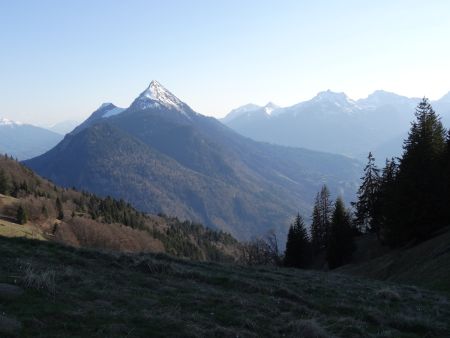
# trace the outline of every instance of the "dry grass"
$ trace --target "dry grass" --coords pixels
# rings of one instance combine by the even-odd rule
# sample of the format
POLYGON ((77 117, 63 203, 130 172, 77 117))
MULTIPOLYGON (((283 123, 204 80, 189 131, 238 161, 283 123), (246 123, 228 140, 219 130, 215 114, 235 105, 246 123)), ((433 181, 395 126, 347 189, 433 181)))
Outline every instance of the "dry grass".
POLYGON ((0 315, 0 335, 3 337, 13 337, 18 336, 22 328, 22 324, 18 321, 16 319, 7 317, 1 314, 0 315))
POLYGON ((298 320, 294 322, 289 325, 291 327, 293 335, 291 335, 297 337, 310 338, 330 338, 329 334, 319 325, 315 319, 307 319, 305 320, 298 320))
POLYGON ((23 262, 28 264, 33 288, 26 291, 15 304, 0 304, 0 309, 24 323, 24 336, 33 337, 263 337, 450 337, 450 304, 448 295, 385 282, 365 280, 339 274, 264 267, 244 267, 239 265, 198 262, 178 259, 161 254, 115 254, 60 246, 53 243, 0 238, 0 282, 11 282, 7 276, 24 275, 23 262), (50 302, 45 291, 45 277, 50 265, 54 271, 52 283, 59 288, 50 302), (381 290, 393 290, 402 296, 400 301, 388 301, 377 295, 381 290))
POLYGON ((54 296, 56 293, 56 272, 53 270, 39 270, 34 269, 30 264, 25 266, 23 273, 22 283, 25 288, 29 288, 44 291, 54 296))
POLYGON ((396 291, 392 289, 388 288, 383 288, 383 289, 376 291, 376 295, 382 299, 384 299, 390 301, 400 301, 401 299, 401 298, 400 294, 396 291))
POLYGON ((89 219, 76 217, 60 224, 55 232, 56 239, 60 241, 71 245, 84 247, 126 252, 164 252, 164 245, 157 239, 153 238, 148 232, 134 229, 118 224, 110 224, 100 223, 89 219))
POLYGON ((29 223, 22 225, 10 222, 4 220, 0 220, 0 236, 9 237, 22 237, 26 238, 42 240, 46 240, 41 230, 32 224, 29 223))

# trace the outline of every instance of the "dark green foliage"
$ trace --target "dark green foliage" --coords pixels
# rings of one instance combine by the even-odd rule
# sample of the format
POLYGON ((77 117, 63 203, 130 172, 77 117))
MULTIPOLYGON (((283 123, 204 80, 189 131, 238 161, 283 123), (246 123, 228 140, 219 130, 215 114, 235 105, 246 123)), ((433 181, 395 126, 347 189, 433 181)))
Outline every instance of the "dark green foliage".
POLYGON ((376 212, 379 226, 378 238, 383 241, 388 241, 393 238, 397 238, 401 235, 396 234, 397 229, 392 222, 398 217, 397 212, 397 204, 395 200, 400 197, 397 195, 396 186, 398 170, 398 165, 395 159, 393 158, 390 160, 386 160, 386 164, 382 171, 382 174, 380 178, 378 192, 375 205, 375 214, 376 212))
POLYGON ((41 209, 41 214, 45 217, 43 218, 48 218, 49 216, 47 207, 44 204, 41 209))
MULTIPOLYGON (((52 183, 37 176, 30 170, 19 163, 6 157, 0 157, 0 167, 11 181, 12 191, 19 200, 26 199, 26 207, 30 206, 28 217, 36 217, 36 221, 53 217, 64 218, 64 209, 73 218, 64 220, 72 224, 78 220, 83 224, 82 218, 95 218, 95 223, 86 222, 95 228, 93 234, 97 230, 102 231, 103 223, 114 223, 120 226, 129 226, 147 232, 155 241, 150 246, 154 244, 156 249, 178 256, 194 259, 231 262, 236 260, 240 251, 240 243, 229 234, 202 226, 203 225, 168 217, 162 214, 158 217, 150 214, 141 213, 124 200, 116 200, 110 197, 102 198, 86 192, 80 192, 69 189, 59 188, 52 183), (162 242, 163 248, 159 242, 162 242)), ((52 231, 55 235, 59 230, 58 223, 54 223, 52 231)), ((6 215, 17 219, 16 210, 12 208, 12 213, 6 215)), ((117 239, 130 242, 129 238, 124 237, 117 239)), ((130 244, 130 248, 134 247, 130 244)))
POLYGON ((404 145, 404 153, 400 163, 398 179, 399 187, 399 192, 403 198, 403 202, 399 205, 402 218, 401 226, 405 229, 405 240, 412 238, 424 239, 430 232, 442 226, 442 214, 443 206, 441 202, 443 196, 441 159, 445 150, 445 131, 439 118, 430 105, 425 98, 416 109, 416 120, 413 124, 407 140, 404 145))
POLYGON ((310 243, 303 219, 299 213, 295 219, 294 223, 290 226, 288 234, 284 259, 284 265, 290 267, 303 268, 307 268, 311 261, 311 247, 310 243))
POLYGON ((312 248, 315 253, 326 249, 328 242, 328 238, 330 229, 331 207, 330 194, 328 189, 326 185, 324 185, 321 190, 321 191, 317 193, 315 200, 312 217, 311 232, 311 236, 312 248))
POLYGON ((357 193, 358 201, 354 205, 356 209, 354 221, 359 228, 361 232, 378 232, 378 223, 376 211, 376 207, 378 195, 379 183, 380 178, 379 175, 379 170, 375 164, 375 159, 370 151, 368 158, 368 162, 364 170, 364 175, 361 179, 362 183, 357 193))
POLYGON ((356 221, 360 224, 369 226, 371 230, 376 231, 382 241, 394 247, 403 245, 409 242, 419 242, 427 239, 437 230, 448 225, 450 221, 449 202, 448 192, 450 188, 449 178, 450 168, 449 160, 450 154, 448 137, 439 117, 434 111, 428 100, 424 98, 417 107, 415 114, 416 119, 412 124, 408 137, 404 142, 404 152, 397 165, 394 159, 386 161, 386 165, 382 172, 381 178, 378 178, 378 172, 373 163, 373 159, 369 154, 369 162, 365 170, 364 180, 359 191, 356 206, 356 221))
POLYGON ((6 175, 5 171, 2 169, 0 171, 0 194, 6 195, 9 194, 10 190, 10 183, 8 178, 6 175))
POLYGON ((56 200, 55 204, 57 212, 57 219, 62 220, 64 219, 64 214, 63 207, 61 201, 58 196, 58 198, 56 200))
POLYGON ((350 215, 348 213, 345 208, 343 200, 339 197, 335 203, 334 210, 332 216, 330 233, 327 250, 327 259, 330 270, 336 268, 349 262, 355 249, 350 215))
POLYGON ((450 169, 450 130, 448 130, 446 142, 446 149, 443 162, 444 174, 444 190, 445 192, 443 197, 445 212, 445 216, 444 216, 447 223, 448 224, 450 224, 450 169))
POLYGON ((232 256, 224 254, 219 248, 221 246, 237 246, 238 242, 229 234, 221 231, 209 229, 200 224, 187 221, 182 222, 176 218, 170 218, 162 215, 168 223, 168 229, 164 232, 154 230, 152 234, 156 238, 160 239, 163 243, 168 253, 180 257, 184 257, 199 260, 203 260, 220 261, 224 262, 233 260, 232 256), (193 238, 193 241, 188 240, 193 238))
POLYGON ((434 231, 446 225, 445 214, 447 207, 444 202, 445 188, 443 182, 448 174, 444 172, 442 164, 446 149, 445 130, 439 118, 432 108, 427 99, 422 99, 416 110, 416 119, 413 123, 407 139, 404 143, 404 152, 399 164, 398 172, 394 183, 395 191, 391 201, 396 204, 396 212, 391 214, 387 220, 388 234, 387 241, 392 245, 400 245, 411 240, 421 241, 427 238, 434 231))
POLYGON ((28 220, 28 216, 26 210, 22 207, 24 206, 19 206, 18 210, 17 211, 16 219, 18 224, 26 224, 28 220))

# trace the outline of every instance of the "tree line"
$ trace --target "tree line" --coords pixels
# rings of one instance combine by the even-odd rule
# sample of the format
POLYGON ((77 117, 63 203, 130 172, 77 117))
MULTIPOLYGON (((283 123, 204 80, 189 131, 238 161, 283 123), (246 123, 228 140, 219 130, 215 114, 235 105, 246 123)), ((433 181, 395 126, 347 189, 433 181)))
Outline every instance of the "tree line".
POLYGON ((298 215, 289 229, 283 262, 285 266, 304 268, 310 267, 315 258, 321 255, 325 257, 329 268, 335 268, 349 262, 355 249, 354 237, 367 233, 375 233, 380 242, 393 248, 408 245, 413 245, 429 238, 441 229, 450 225, 450 132, 444 128, 438 115, 433 109, 428 99, 424 98, 418 105, 415 112, 415 117, 407 137, 403 144, 402 157, 386 159, 385 165, 381 170, 376 166, 374 156, 370 152, 357 195, 357 201, 352 203, 353 210, 346 209, 343 200, 339 196, 333 204, 326 186, 317 194, 312 214, 312 222, 309 234, 302 217, 298 215))
POLYGON ((363 181, 358 192, 358 199, 355 204, 356 224, 361 232, 375 232, 381 242, 392 247, 398 247, 409 244, 414 244, 425 240, 450 223, 450 176, 450 134, 443 126, 440 118, 425 97, 417 107, 415 113, 415 120, 412 124, 408 136, 403 145, 403 153, 401 157, 387 160, 384 167, 380 170, 375 164, 373 156, 369 153, 368 162, 364 171, 363 181))
POLYGON ((355 249, 354 238, 356 233, 354 227, 350 210, 346 209, 343 199, 339 196, 334 203, 330 198, 330 194, 328 188, 324 185, 319 193, 317 193, 312 214, 312 221, 309 234, 303 218, 298 214, 289 229, 287 239, 285 252, 283 262, 284 266, 300 268, 309 268, 314 260, 318 257, 323 256, 327 263, 329 268, 333 269, 349 262, 355 249))

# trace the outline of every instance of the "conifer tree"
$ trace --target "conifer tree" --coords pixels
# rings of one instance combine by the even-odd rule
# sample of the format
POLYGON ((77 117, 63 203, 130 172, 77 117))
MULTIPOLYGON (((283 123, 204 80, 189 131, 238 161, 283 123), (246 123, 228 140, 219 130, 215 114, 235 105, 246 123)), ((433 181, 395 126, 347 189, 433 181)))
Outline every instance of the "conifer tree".
POLYGON ((354 239, 353 237, 350 216, 346 210, 344 203, 341 197, 336 200, 332 216, 330 234, 327 249, 327 261, 330 269, 336 268, 349 262, 351 258, 352 254, 355 249, 354 239))
POLYGON ((18 211, 17 209, 16 219, 18 224, 26 224, 28 220, 28 216, 25 209, 24 210, 23 206, 19 206, 18 211))
POLYGON ((316 253, 326 249, 327 245, 330 225, 331 209, 330 194, 325 184, 321 190, 316 196, 314 206, 312 217, 311 232, 311 239, 314 253, 316 253))
POLYGON ((450 129, 449 129, 447 134, 446 145, 446 152, 445 152, 443 168, 444 174, 444 198, 443 198, 446 212, 444 218, 446 223, 450 225, 450 169, 450 129))
POLYGON ((352 204, 356 207, 355 218, 355 222, 361 232, 378 232, 378 223, 376 211, 376 207, 379 187, 380 179, 379 174, 379 170, 376 166, 375 159, 370 151, 368 157, 368 162, 364 170, 364 176, 361 177, 362 183, 357 193, 358 201, 352 204))
POLYGON ((311 259, 310 244, 305 225, 302 217, 298 214, 295 219, 294 223, 290 227, 288 234, 285 253, 284 260, 284 265, 291 267, 301 268, 305 268, 309 266, 311 259))
POLYGON ((56 200, 56 207, 57 215, 57 219, 62 220, 64 219, 64 215, 63 208, 62 204, 59 198, 59 196, 56 200))
POLYGON ((380 182, 375 205, 375 212, 379 227, 378 237, 381 241, 389 244, 389 240, 392 240, 393 237, 398 237, 392 232, 395 231, 395 226, 392 222, 396 219, 397 209, 397 204, 394 202, 396 198, 396 190, 398 167, 397 161, 393 158, 390 160, 386 159, 385 166, 382 171, 380 182))
POLYGON ((445 225, 443 212, 448 207, 443 204, 445 193, 443 182, 443 177, 448 174, 443 173, 442 160, 445 156, 446 144, 445 130, 438 115, 434 111, 427 99, 423 98, 416 109, 416 121, 413 122, 407 139, 404 143, 404 152, 399 164, 398 179, 396 190, 397 194, 395 201, 397 205, 397 214, 391 225, 397 228, 392 232, 399 236, 393 240, 398 245, 411 240, 423 240, 435 230, 445 225))
POLYGON ((6 195, 9 194, 10 190, 10 186, 9 181, 4 170, 2 168, 0 171, 0 194, 6 195))

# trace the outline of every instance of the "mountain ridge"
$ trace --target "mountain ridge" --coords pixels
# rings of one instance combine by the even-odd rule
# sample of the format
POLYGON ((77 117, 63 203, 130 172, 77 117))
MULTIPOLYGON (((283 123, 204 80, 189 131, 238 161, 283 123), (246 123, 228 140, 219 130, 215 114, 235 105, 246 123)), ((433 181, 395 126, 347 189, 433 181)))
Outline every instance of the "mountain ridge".
MULTIPOLYGON (((24 163, 41 174, 65 186, 74 186, 98 193, 126 199, 143 211, 160 212, 198 221, 208 226, 222 229, 241 239, 247 239, 273 228, 284 235, 292 216, 299 211, 308 214, 315 194, 323 183, 328 183, 333 192, 351 199, 356 188, 360 164, 342 156, 315 152, 304 149, 289 148, 257 142, 240 135, 213 118, 196 113, 185 103, 180 104, 169 97, 170 103, 160 102, 155 106, 155 96, 148 98, 145 90, 128 108, 119 114, 107 118, 89 117, 93 121, 70 134, 57 146, 45 154, 24 163), (135 104, 143 96, 148 104, 135 104)), ((164 91, 163 100, 172 93, 164 91)))
POLYGON ((0 153, 6 153, 20 160, 28 159, 39 155, 50 149, 58 143, 62 139, 62 135, 45 128, 40 127, 25 123, 15 121, 5 118, 0 118, 0 153))
MULTIPOLYGON (((239 107, 233 110, 220 121, 242 134, 255 140, 288 146, 293 146, 340 154, 363 160, 369 151, 375 152, 375 156, 382 163, 386 157, 400 156, 402 144, 397 141, 408 131, 410 123, 414 117, 415 107, 421 99, 405 97, 391 92, 378 90, 359 100, 353 100, 344 93, 333 92, 328 90, 319 93, 311 99, 286 107, 280 107, 271 115, 262 115, 259 109, 251 109, 239 114, 239 107)), ((444 123, 450 124, 450 102, 445 94, 441 99, 432 102, 433 107, 442 115, 444 123)))

